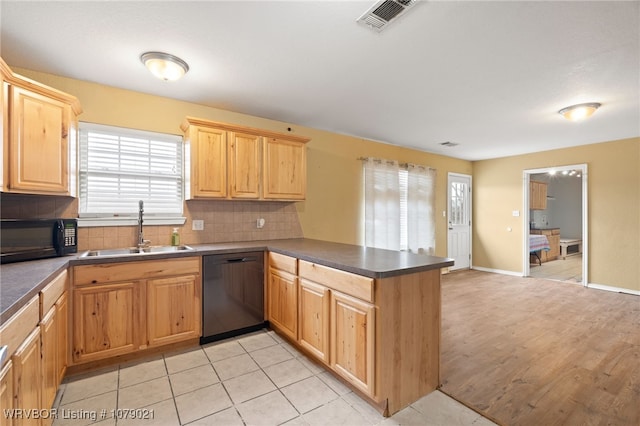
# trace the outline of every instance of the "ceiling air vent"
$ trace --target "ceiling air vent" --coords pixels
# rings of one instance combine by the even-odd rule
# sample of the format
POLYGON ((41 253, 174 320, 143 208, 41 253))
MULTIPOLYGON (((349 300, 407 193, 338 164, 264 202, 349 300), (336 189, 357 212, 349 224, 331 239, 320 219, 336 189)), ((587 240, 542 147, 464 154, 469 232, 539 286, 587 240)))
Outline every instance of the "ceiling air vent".
POLYGON ((454 147, 460 144, 456 143, 448 141, 446 142, 440 143, 441 146, 450 147, 454 147))
POLYGON ((376 3, 359 18, 358 17, 357 22, 365 25, 376 31, 380 32, 393 20, 402 14, 417 2, 417 0, 384 0, 376 3))

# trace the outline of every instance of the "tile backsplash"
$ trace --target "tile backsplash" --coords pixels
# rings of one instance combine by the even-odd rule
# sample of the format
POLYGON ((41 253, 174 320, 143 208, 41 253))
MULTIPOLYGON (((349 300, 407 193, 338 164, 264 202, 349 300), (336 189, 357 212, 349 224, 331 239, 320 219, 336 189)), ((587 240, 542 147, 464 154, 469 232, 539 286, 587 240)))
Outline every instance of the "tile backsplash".
MULTIPOLYGON (((185 202, 184 215, 187 219, 183 226, 178 226, 182 244, 193 244, 292 238, 301 238, 303 234, 294 202, 271 202, 218 200, 214 201, 193 200, 185 202), (204 231, 192 231, 192 223, 194 219, 204 221, 204 231), (263 228, 258 229, 255 222, 262 217, 265 221, 263 228)), ((2 218, 46 218, 55 217, 70 218, 77 217, 78 204, 75 198, 63 197, 11 194, 3 193, 0 196, 0 214, 2 218)), ((133 246, 137 241, 137 226, 123 226, 121 227, 83 227, 78 229, 78 250, 117 248, 133 246)), ((162 226, 144 225, 144 238, 150 240, 152 245, 170 245, 171 232, 175 226, 162 226)))

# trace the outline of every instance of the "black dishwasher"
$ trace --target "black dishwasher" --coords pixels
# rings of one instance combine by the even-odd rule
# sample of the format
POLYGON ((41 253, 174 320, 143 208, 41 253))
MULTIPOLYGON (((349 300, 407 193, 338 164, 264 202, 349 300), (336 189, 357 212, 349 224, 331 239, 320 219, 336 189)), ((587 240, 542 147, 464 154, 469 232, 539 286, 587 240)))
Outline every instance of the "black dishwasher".
POLYGON ((264 318, 264 251, 203 256, 203 334, 200 340, 202 344, 261 329, 266 326, 264 318))

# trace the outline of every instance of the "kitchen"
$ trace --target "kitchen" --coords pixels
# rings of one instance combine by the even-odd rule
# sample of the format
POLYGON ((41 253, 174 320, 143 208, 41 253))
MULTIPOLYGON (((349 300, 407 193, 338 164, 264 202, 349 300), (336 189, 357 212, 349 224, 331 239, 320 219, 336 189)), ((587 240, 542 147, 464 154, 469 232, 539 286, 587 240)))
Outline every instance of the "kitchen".
MULTIPOLYGON (((362 232, 358 225, 361 214, 360 156, 372 156, 430 165, 438 170, 435 211, 447 211, 446 180, 448 172, 474 175, 474 222, 473 265, 493 271, 520 273, 523 241, 520 236, 527 225, 510 215, 512 211, 521 208, 521 175, 523 169, 549 166, 549 153, 536 153, 508 158, 471 161, 389 145, 294 124, 176 100, 22 68, 12 67, 18 73, 77 97, 82 105, 81 121, 100 123, 180 135, 179 125, 188 116, 262 129, 280 133, 291 133, 309 138, 307 153, 309 158, 307 200, 299 202, 206 201, 192 200, 184 202, 185 223, 179 229, 182 243, 188 245, 295 238, 302 237, 353 244, 361 240, 362 232), (202 231, 193 230, 194 221, 204 220, 202 231), (258 229, 255 222, 265 218, 264 227, 258 229), (504 231, 507 227, 513 228, 512 234, 504 231)), ((593 172, 590 177, 591 219, 598 222, 598 229, 592 229, 591 281, 612 288, 617 287, 637 292, 638 272, 632 257, 638 244, 630 239, 638 229, 633 213, 638 200, 634 192, 619 192, 611 182, 637 182, 637 138, 632 138, 573 148, 554 153, 553 164, 588 163, 593 172), (619 246, 624 247, 621 261, 619 246), (620 211, 614 206, 627 206, 620 211)), ((76 217, 79 206, 76 198, 2 193, 2 217, 76 217)), ((78 228, 79 250, 119 248, 131 246, 137 239, 136 226, 78 228)), ((174 225, 146 225, 145 236, 155 244, 169 244, 174 225)), ((446 219, 436 215, 436 256, 446 257, 446 219)))

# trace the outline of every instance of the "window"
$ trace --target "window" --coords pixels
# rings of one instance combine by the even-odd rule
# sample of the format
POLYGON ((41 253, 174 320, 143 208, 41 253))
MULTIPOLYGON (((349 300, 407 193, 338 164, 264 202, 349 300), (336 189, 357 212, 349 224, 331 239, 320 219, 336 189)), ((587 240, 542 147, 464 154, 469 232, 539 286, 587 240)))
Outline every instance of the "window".
POLYGON ((435 183, 435 170, 425 167, 411 164, 399 165, 397 161, 381 160, 368 158, 364 160, 365 226, 365 246, 395 250, 405 250, 430 254, 435 253, 435 213, 434 209, 435 183))
MULTIPOLYGON (((168 224, 185 223, 181 217, 183 211, 182 140, 180 136, 142 131, 80 122, 79 177, 79 218, 98 218, 102 219, 98 225, 117 224, 130 224, 132 218, 137 218, 139 200, 144 201, 145 223, 168 224), (108 218, 110 223, 105 223, 104 218, 108 218)), ((86 219, 84 225, 86 226, 93 219, 86 219)))

